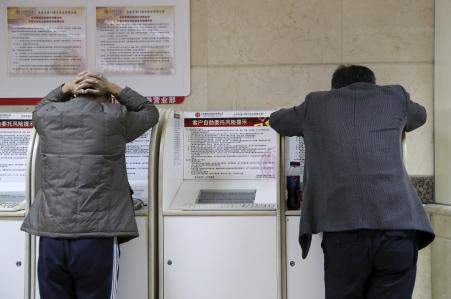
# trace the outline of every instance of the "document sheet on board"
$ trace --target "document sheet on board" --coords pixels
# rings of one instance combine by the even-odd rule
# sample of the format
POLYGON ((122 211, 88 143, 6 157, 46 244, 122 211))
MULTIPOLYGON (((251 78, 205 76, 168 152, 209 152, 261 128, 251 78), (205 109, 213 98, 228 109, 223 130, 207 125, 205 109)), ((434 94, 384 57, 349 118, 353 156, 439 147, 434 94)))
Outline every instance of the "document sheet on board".
POLYGON ((149 129, 148 131, 138 138, 132 142, 126 145, 126 162, 127 174, 130 185, 134 192, 133 197, 138 198, 142 200, 147 204, 148 200, 148 173, 149 149, 150 145, 151 133, 152 129, 149 129))
POLYGON ((253 112, 249 111, 245 112, 235 111, 237 112, 184 112, 184 179, 275 179, 275 173, 277 142, 277 133, 269 127, 268 119, 270 112, 263 111, 253 112))
POLYGON ((7 11, 9 51, 9 75, 51 74, 64 75, 75 74, 85 69, 87 65, 86 50, 86 21, 85 8, 81 7, 8 7, 7 11))
POLYGON ((108 73, 128 73, 162 75, 170 75, 175 73, 174 52, 174 7, 170 6, 132 6, 128 7, 97 7, 96 12, 97 25, 96 36, 96 52, 97 70, 108 73))

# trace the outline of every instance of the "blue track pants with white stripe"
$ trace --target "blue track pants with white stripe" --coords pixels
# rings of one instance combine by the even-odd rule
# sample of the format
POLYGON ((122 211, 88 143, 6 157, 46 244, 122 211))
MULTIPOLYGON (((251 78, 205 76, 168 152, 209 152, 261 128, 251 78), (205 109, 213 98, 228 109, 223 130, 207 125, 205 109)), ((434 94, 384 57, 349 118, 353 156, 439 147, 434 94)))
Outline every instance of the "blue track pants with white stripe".
POLYGON ((76 239, 54 238, 41 237, 39 243, 38 276, 39 290, 41 299, 115 299, 117 286, 119 254, 119 247, 116 238, 80 238, 76 239))

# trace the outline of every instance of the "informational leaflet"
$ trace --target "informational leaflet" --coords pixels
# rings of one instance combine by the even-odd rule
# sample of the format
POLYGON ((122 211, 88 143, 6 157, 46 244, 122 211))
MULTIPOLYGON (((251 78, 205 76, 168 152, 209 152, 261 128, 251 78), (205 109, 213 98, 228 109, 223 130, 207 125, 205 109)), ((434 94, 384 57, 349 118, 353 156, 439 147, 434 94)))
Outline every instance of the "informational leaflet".
POLYGON ((151 129, 145 133, 141 136, 132 142, 126 145, 126 161, 127 173, 129 180, 147 180, 148 174, 149 147, 150 145, 151 129))
POLYGON ((131 187, 134 192, 133 197, 138 198, 142 200, 147 204, 148 194, 148 169, 149 153, 151 134, 152 128, 144 134, 132 142, 126 145, 126 162, 127 174, 129 181, 131 187))
POLYGON ((25 178, 26 170, 27 150, 32 128, 31 113, 0 113, 0 191, 4 192, 13 191, 25 191, 25 178))
POLYGON ((176 112, 174 114, 174 143, 173 148, 174 152, 173 163, 174 168, 176 168, 181 167, 183 162, 182 159, 182 128, 182 123, 181 114, 176 112))
POLYGON ((270 128, 268 121, 270 112, 238 112, 184 112, 184 179, 274 179, 276 170, 277 133, 270 128))
MULTIPOLYGON (((289 167, 289 163, 292 161, 296 161, 300 162, 301 166, 301 171, 302 175, 304 173, 305 159, 305 148, 304 141, 302 137, 285 137, 285 168, 287 171, 289 167)), ((300 180, 303 180, 302 176, 300 180)))
POLYGON ((101 72, 112 73, 130 73, 137 74, 170 75, 175 73, 174 52, 174 25, 175 15, 173 6, 137 6, 135 7, 97 7, 96 12, 97 23, 96 36, 96 52, 97 70, 101 72))
POLYGON ((86 21, 85 8, 81 7, 8 7, 7 12, 9 52, 9 61, 8 66, 10 75, 53 74, 61 75, 76 74, 85 69, 87 65, 86 50, 86 21))

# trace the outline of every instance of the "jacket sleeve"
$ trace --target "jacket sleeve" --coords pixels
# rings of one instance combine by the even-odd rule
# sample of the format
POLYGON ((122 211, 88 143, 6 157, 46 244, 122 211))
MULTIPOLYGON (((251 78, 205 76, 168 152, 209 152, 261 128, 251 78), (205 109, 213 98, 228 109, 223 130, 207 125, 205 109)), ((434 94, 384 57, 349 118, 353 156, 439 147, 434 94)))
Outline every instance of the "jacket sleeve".
POLYGON ((127 108, 125 119, 126 119, 126 142, 130 142, 137 138, 148 130, 158 122, 159 118, 159 113, 156 107, 148 101, 149 100, 127 86, 125 87, 117 97, 118 102, 127 108))
POLYGON ((405 131, 409 132, 410 131, 414 130, 420 127, 425 123, 427 118, 427 114, 425 108, 421 105, 410 100, 410 97, 408 93, 404 90, 407 100, 407 108, 406 106, 407 114, 407 118, 405 127, 405 131))
POLYGON ((292 108, 288 109, 281 109, 272 113, 270 116, 269 122, 270 126, 282 136, 303 136, 304 132, 303 133, 305 119, 306 102, 292 108))
POLYGON ((61 85, 50 92, 36 105, 32 114, 32 118, 33 124, 38 133, 38 134, 42 134, 41 128, 40 128, 36 113, 37 113, 37 111, 51 103, 58 102, 63 102, 68 101, 72 98, 72 94, 64 94, 62 90, 62 85, 61 85))
POLYGON ((55 102, 63 102, 68 101, 72 98, 72 94, 64 94, 62 90, 62 85, 61 85, 56 88, 50 92, 35 106, 35 110, 38 110, 44 106, 50 103, 55 102))

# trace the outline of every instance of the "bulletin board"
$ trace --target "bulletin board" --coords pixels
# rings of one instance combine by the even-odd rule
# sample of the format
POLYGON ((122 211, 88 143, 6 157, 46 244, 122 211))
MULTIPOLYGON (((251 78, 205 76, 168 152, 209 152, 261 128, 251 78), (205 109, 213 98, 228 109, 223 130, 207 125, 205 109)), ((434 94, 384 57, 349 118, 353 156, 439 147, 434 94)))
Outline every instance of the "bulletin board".
POLYGON ((127 1, 109 0, 45 0, 36 1, 15 0, 0 1, 0 34, 2 41, 0 45, 0 104, 9 105, 14 104, 27 105, 44 96, 58 85, 71 79, 79 72, 85 70, 103 73, 110 80, 121 86, 130 86, 145 96, 150 97, 163 104, 172 104, 181 102, 190 92, 190 41, 189 0, 131 0, 127 1))

